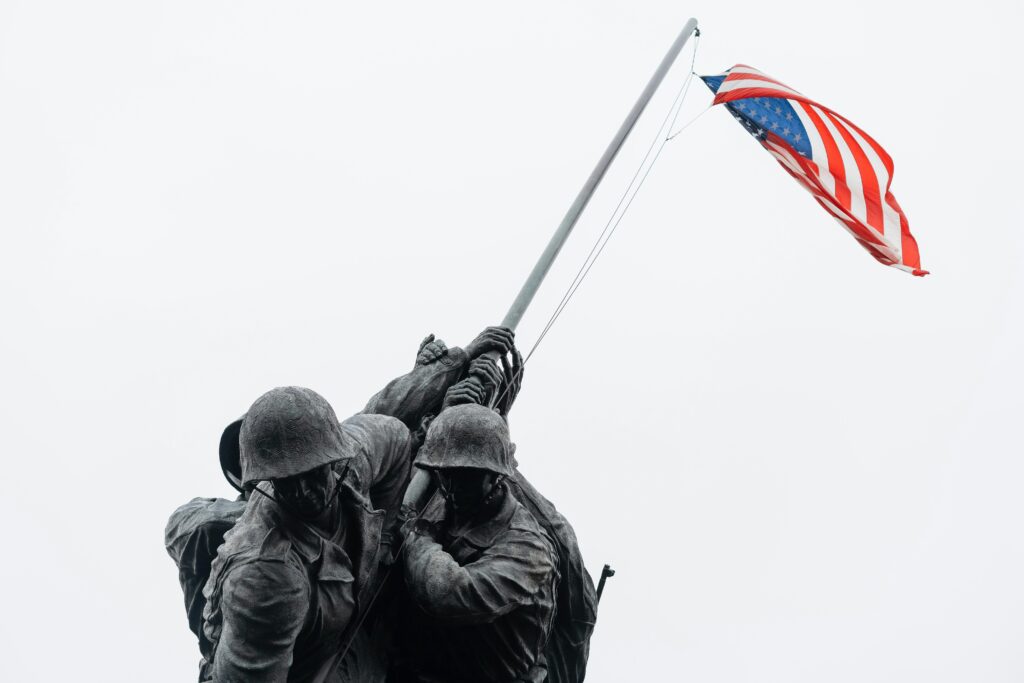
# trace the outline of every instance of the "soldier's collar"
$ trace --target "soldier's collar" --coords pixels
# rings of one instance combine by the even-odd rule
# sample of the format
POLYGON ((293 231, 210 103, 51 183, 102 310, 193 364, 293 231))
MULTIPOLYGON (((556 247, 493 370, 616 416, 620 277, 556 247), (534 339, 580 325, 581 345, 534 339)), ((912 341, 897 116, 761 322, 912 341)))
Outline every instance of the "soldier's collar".
MULTIPOLYGON (((285 529, 295 551, 306 562, 311 564, 317 561, 324 552, 325 545, 328 549, 336 546, 328 540, 309 523, 287 512, 275 500, 271 500, 280 524, 285 529)), ((336 495, 333 505, 333 516, 335 525, 340 525, 344 523, 344 507, 343 495, 336 495)), ((340 488, 344 490, 344 483, 340 482, 340 488)))
POLYGON ((509 489, 505 490, 501 504, 493 515, 479 524, 453 538, 453 542, 459 540, 464 540, 478 549, 484 549, 493 545, 499 535, 508 529, 517 506, 518 502, 509 489))

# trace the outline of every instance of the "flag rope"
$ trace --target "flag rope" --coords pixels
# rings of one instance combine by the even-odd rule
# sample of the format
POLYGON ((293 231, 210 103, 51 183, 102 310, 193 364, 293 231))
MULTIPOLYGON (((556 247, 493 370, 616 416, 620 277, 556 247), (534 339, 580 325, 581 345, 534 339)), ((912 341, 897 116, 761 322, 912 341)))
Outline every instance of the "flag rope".
MULTIPOLYGON (((714 102, 712 101, 708 106, 680 127, 676 132, 669 135, 666 139, 666 141, 671 141, 699 119, 708 111, 713 108, 714 102)), ((691 71, 691 75, 694 75, 691 71)))

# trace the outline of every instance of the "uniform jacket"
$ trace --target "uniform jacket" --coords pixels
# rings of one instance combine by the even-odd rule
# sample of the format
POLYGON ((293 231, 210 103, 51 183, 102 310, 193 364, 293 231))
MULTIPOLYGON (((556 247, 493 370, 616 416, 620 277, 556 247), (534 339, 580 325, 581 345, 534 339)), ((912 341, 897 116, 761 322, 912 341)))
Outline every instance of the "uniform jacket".
MULTIPOLYGON (((352 451, 332 514, 336 532, 325 538, 311 526, 291 516, 273 500, 256 492, 220 548, 204 592, 207 602, 200 645, 205 659, 204 673, 218 683, 301 682, 325 680, 354 616, 370 600, 382 577, 381 536, 391 509, 396 509, 410 470, 410 433, 398 419, 376 415, 357 415, 342 423, 344 441, 352 451)), ((264 490, 272 495, 272 484, 263 483, 264 490)))
POLYGON ((560 575, 556 597, 556 619, 544 653, 548 672, 548 683, 580 683, 584 680, 589 653, 590 640, 596 623, 598 601, 593 581, 585 566, 573 528, 566 519, 517 469, 514 478, 508 482, 513 493, 533 515, 553 540, 558 556, 560 575))
MULTIPOLYGON (((406 586, 417 608, 412 611, 411 645, 419 680, 452 683, 510 683, 514 681, 544 681, 546 676, 543 654, 555 613, 555 594, 558 577, 557 556, 551 539, 525 507, 507 490, 498 508, 491 517, 457 536, 445 530, 442 518, 436 540, 428 533, 416 531, 406 543, 404 562, 406 586)), ((439 505, 423 514, 426 519, 436 516, 439 505)))

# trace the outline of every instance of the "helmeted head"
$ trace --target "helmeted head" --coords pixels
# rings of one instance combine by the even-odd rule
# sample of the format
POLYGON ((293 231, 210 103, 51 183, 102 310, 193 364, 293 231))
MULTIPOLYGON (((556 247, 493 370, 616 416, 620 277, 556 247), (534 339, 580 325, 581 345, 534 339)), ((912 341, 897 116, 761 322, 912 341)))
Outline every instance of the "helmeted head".
POLYGON ((283 480, 315 470, 351 456, 343 441, 341 429, 334 411, 326 399, 310 389, 292 386, 275 388, 258 398, 250 408, 242 422, 239 434, 241 473, 241 484, 245 487, 267 480, 283 480))
POLYGON ((417 466, 433 471, 441 490, 449 504, 459 514, 467 513, 472 514, 486 506, 502 488, 500 484, 504 478, 513 476, 512 451, 507 425, 501 416, 489 408, 473 404, 465 404, 446 409, 432 422, 415 462, 417 466))
POLYGON ((415 464, 422 468, 438 471, 455 468, 485 470, 501 476, 513 476, 512 449, 507 424, 499 414, 490 408, 474 404, 464 404, 445 409, 430 424, 424 442, 417 455, 415 464))

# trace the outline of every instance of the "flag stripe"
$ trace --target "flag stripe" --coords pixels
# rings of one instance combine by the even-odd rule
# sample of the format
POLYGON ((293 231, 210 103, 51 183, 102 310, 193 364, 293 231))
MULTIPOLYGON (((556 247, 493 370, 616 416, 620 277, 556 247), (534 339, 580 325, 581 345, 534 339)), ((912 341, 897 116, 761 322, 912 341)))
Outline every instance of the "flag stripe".
POLYGON ((744 79, 726 80, 719 90, 720 94, 725 93, 730 95, 730 99, 734 99, 742 97, 767 96, 790 95, 799 95, 799 93, 784 86, 776 84, 769 84, 763 81, 745 78, 744 79), (749 93, 736 92, 738 91, 748 90, 753 91, 749 93))
POLYGON ((839 133, 845 146, 851 154, 858 172, 849 176, 857 178, 857 188, 851 187, 851 195, 858 199, 857 205, 859 210, 863 206, 863 218, 868 225, 876 229, 881 234, 885 234, 884 224, 881 207, 881 198, 878 186, 878 179, 866 155, 849 130, 840 122, 825 111, 828 119, 839 133))
POLYGON ((803 103, 797 102, 793 107, 793 111, 807 132, 807 138, 811 151, 809 162, 813 167, 821 183, 829 194, 833 194, 836 190, 835 178, 827 167, 823 168, 823 164, 828 164, 828 155, 822 137, 816 133, 816 125, 809 114, 804 108, 803 103))
POLYGON ((850 192, 846 182, 846 172, 841 153, 834 139, 819 114, 808 103, 799 103, 801 109, 806 112, 818 134, 818 138, 825 150, 828 170, 832 177, 831 182, 838 203, 846 208, 850 208, 850 192))
POLYGON ((865 192, 868 196, 868 205, 877 208, 882 217, 882 229, 887 241, 899 247, 898 252, 902 252, 901 224, 900 215, 887 202, 883 201, 882 192, 886 192, 891 181, 891 175, 884 159, 879 157, 876 147, 870 144, 859 129, 849 126, 844 127, 855 141, 870 165, 874 181, 874 188, 866 187, 865 192))

